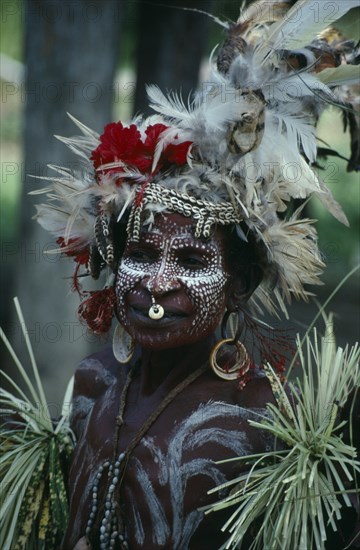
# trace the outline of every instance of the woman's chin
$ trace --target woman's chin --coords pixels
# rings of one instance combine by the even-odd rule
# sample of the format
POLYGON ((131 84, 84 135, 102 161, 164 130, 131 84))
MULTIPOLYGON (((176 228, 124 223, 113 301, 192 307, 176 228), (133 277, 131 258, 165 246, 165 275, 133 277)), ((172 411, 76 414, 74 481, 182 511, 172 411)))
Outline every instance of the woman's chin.
POLYGON ((144 349, 152 350, 157 351, 167 350, 173 348, 177 348, 195 343, 191 336, 185 334, 181 332, 169 332, 164 330, 161 335, 154 331, 151 334, 140 332, 133 333, 133 337, 136 343, 137 344, 144 349))
POLYGON ((214 333, 215 329, 209 329, 200 333, 184 328, 177 326, 178 327, 168 327, 167 331, 164 326, 158 330, 144 331, 146 330, 137 330, 133 327, 126 329, 135 341, 141 348, 154 351, 160 351, 185 347, 196 344, 206 339, 209 335, 214 333))

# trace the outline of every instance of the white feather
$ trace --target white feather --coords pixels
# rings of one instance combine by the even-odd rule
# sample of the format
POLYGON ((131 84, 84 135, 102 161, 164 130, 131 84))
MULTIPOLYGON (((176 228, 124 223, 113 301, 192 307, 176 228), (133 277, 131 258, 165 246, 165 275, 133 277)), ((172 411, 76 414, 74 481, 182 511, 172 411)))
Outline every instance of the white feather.
MULTIPOLYGON (((36 218, 42 227, 46 230, 52 233, 55 237, 64 236, 65 229, 67 225, 70 216, 70 212, 51 204, 42 204, 36 205, 36 218)), ((88 242, 92 239, 93 233, 93 228, 95 220, 95 216, 82 212, 80 216, 73 225, 73 233, 69 236, 71 237, 81 238, 84 242, 88 242)))
POLYGON ((290 198, 306 198, 311 192, 321 192, 318 179, 315 173, 299 154, 298 147, 289 142, 285 134, 277 132, 277 128, 271 122, 270 114, 267 114, 263 139, 260 147, 239 159, 236 166, 237 171, 244 182, 244 201, 248 208, 262 208, 265 203, 269 213, 284 209, 282 203, 290 198), (274 206, 268 209, 269 200, 278 206, 273 210, 274 206), (265 193, 266 199, 262 198, 265 193))
POLYGON ((300 48, 311 43, 315 36, 325 28, 334 24, 335 21, 357 5, 356 0, 334 0, 330 2, 323 0, 298 0, 290 9, 282 20, 272 25, 267 37, 262 36, 262 42, 256 50, 256 59, 257 63, 263 63, 271 52, 281 49, 291 50, 300 48))
MULTIPOLYGON (((152 170, 153 173, 158 163, 162 153, 167 146, 171 143, 175 143, 175 142, 179 143, 180 141, 176 139, 180 131, 176 128, 169 128, 163 132, 160 136, 155 148, 153 157, 152 170)), ((183 141, 185 140, 180 140, 183 141)))
MULTIPOLYGON (((304 118, 306 117, 299 115, 295 115, 287 109, 282 109, 282 112, 273 112, 272 115, 273 121, 278 123, 278 128, 281 134, 284 132, 290 146, 299 149, 300 144, 309 162, 313 163, 316 160, 317 150, 315 134, 315 129, 313 125, 304 118)), ((268 119, 270 124, 270 116, 268 119)))
POLYGON ((54 137, 65 144, 65 145, 77 155, 88 161, 90 154, 97 146, 99 142, 81 136, 74 138, 68 138, 61 136, 55 135, 54 137))
POLYGON ((135 192, 134 188, 129 194, 127 198, 128 199, 125 199, 123 206, 117 218, 117 222, 119 222, 124 214, 126 210, 130 205, 132 202, 134 198, 135 192))
POLYGON ((190 105, 186 107, 182 99, 177 95, 173 94, 167 98, 156 86, 148 86, 148 94, 151 101, 151 107, 166 117, 176 121, 182 130, 186 130, 193 131, 195 136, 197 130, 203 131, 210 130, 214 131, 224 127, 225 123, 231 120, 236 120, 236 114, 239 109, 241 101, 241 91, 233 87, 229 82, 227 86, 217 86, 210 82, 208 92, 201 95, 190 105))
POLYGON ((309 96, 314 98, 314 96, 323 98, 328 97, 334 100, 334 97, 331 91, 325 83, 319 82, 319 79, 313 75, 304 72, 300 73, 296 73, 286 77, 282 72, 274 79, 269 80, 263 84, 262 89, 265 98, 268 102, 273 101, 279 102, 281 104, 303 99, 309 96))
POLYGON ((223 21, 219 18, 210 13, 200 9, 195 8, 191 8, 183 7, 182 5, 181 10, 184 11, 191 11, 197 13, 203 14, 210 18, 216 23, 220 26, 228 30, 230 26, 228 22, 223 21))
POLYGON ((332 25, 350 10, 358 5, 357 0, 333 0, 329 2, 326 0, 299 0, 289 11, 285 18, 285 22, 281 30, 284 40, 279 35, 275 46, 275 50, 279 47, 292 50, 309 44, 322 30, 332 25))
POLYGON ((328 211, 341 223, 348 227, 350 225, 348 220, 342 208, 338 202, 337 202, 332 193, 320 179, 319 180, 321 192, 315 192, 315 194, 328 211))
MULTIPOLYGON (((34 196, 44 194, 49 194, 47 193, 51 192, 52 188, 48 187, 47 188, 43 188, 34 190, 29 192, 28 194, 34 196)), ((43 179, 47 181, 49 181, 49 179, 45 177, 42 177, 38 179, 43 179)), ((29 177, 37 177, 35 176, 29 175, 31 176, 29 177)))
POLYGON ((80 213, 80 206, 76 204, 73 210, 68 218, 65 230, 64 237, 65 242, 67 243, 71 237, 72 233, 72 228, 75 222, 78 218, 80 213))
POLYGON ((85 125, 68 112, 67 113, 67 114, 77 127, 81 130, 84 135, 95 140, 95 141, 99 140, 99 134, 85 125))
POLYGON ((191 106, 186 107, 182 98, 177 93, 173 93, 166 97, 157 85, 148 85, 146 88, 150 103, 150 107, 161 114, 170 119, 178 120, 184 124, 191 119, 191 106))
MULTIPOLYGON (((147 176, 141 172, 137 167, 128 166, 121 161, 116 161, 111 163, 107 163, 98 167, 96 171, 100 172, 103 170, 112 170, 114 173, 102 176, 99 186, 104 188, 110 181, 113 185, 118 178, 124 178, 133 180, 139 183, 146 182, 147 176)), ((118 187, 115 188, 118 189, 118 187)))

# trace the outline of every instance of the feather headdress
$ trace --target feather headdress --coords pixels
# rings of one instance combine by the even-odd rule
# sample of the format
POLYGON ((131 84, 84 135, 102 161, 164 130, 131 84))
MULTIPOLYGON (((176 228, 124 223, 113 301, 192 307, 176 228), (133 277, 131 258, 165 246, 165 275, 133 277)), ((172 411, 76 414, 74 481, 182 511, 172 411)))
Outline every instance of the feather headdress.
MULTIPOLYGON (((76 260, 77 267, 73 286, 79 290, 77 275, 81 265, 96 279, 107 264, 113 272, 118 260, 113 240, 114 225, 126 217, 129 236, 136 239, 142 224, 151 223, 157 211, 175 211, 194 218, 196 226, 195 235, 208 237, 212 225, 234 224, 243 239, 249 230, 266 252, 265 278, 251 300, 253 306, 275 312, 277 304, 285 312, 291 297, 307 299, 305 284, 318 284, 323 265, 312 220, 302 218, 301 208, 286 216, 291 199, 305 199, 314 193, 338 220, 347 225, 346 215, 313 168, 317 155, 315 126, 320 113, 329 104, 344 108, 344 116, 352 131, 352 153, 348 168, 355 169, 359 166, 358 118, 354 106, 357 100, 354 87, 359 78, 355 45, 329 30, 329 15, 324 2, 300 0, 296 2, 256 2, 240 14, 238 21, 228 27, 228 36, 217 57, 217 65, 194 99, 186 104, 181 97, 173 93, 165 95, 155 86, 148 86, 150 104, 156 114, 145 120, 138 118, 126 126, 120 122, 107 125, 101 137, 73 118, 82 133, 81 138, 59 138, 84 160, 85 169, 80 175, 56 166, 50 188, 40 191, 47 194, 50 202, 38 206, 37 216, 40 223, 55 234, 62 251, 76 260)), ((355 1, 342 0, 333 3, 332 22, 355 6, 355 1)), ((98 316, 91 326, 99 332, 109 329, 111 315, 98 316)), ((99 293, 89 298, 99 303, 99 293)), ((111 281, 105 290, 109 294, 111 281)))

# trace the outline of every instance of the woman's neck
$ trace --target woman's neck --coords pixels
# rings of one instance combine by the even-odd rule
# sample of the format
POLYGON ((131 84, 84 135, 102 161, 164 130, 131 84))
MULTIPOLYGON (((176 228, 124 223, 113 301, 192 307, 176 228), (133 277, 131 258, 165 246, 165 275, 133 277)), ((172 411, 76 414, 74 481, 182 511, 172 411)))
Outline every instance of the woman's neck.
POLYGON ((141 392, 144 394, 149 394, 155 391, 161 384, 167 391, 180 382, 203 363, 208 360, 212 349, 216 342, 215 335, 211 335, 200 341, 188 346, 163 350, 156 350, 142 349, 141 354, 141 365, 140 369, 141 385, 141 392))

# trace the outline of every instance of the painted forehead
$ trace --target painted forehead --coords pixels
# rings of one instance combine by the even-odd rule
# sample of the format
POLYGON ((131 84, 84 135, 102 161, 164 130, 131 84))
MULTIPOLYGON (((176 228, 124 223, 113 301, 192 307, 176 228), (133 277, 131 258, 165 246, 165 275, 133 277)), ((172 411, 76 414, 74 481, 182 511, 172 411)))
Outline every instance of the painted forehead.
POLYGON ((191 219, 179 214, 163 214, 156 216, 155 221, 151 226, 144 226, 140 238, 140 242, 152 244, 155 246, 163 247, 165 243, 171 241, 172 246, 187 247, 191 247, 205 251, 222 251, 223 247, 223 237, 217 231, 209 238, 198 238, 194 236, 194 224, 191 219))

